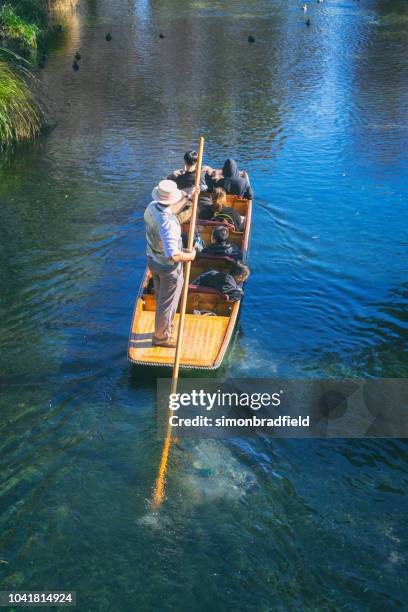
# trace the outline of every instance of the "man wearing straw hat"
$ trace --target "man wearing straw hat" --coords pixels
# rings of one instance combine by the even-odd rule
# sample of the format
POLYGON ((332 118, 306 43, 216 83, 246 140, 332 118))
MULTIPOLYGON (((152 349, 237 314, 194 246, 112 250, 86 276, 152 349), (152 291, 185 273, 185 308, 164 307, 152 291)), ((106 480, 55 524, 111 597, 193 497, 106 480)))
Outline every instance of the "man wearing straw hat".
POLYGON ((188 197, 186 193, 178 189, 177 184, 171 180, 162 180, 152 192, 153 201, 146 208, 144 219, 146 225, 147 251, 148 266, 152 274, 156 299, 155 331, 151 342, 155 346, 171 348, 176 348, 176 338, 172 336, 173 328, 173 322, 183 286, 183 269, 182 262, 194 260, 196 253, 194 249, 190 252, 182 249, 181 228, 180 223, 176 215, 184 208, 188 201, 188 197))

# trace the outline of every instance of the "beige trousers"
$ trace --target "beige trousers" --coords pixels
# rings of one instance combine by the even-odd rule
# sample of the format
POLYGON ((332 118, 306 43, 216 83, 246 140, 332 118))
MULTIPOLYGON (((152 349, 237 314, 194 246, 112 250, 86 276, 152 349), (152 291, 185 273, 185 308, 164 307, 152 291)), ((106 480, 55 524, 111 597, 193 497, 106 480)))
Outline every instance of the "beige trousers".
POLYGON ((156 299, 155 330, 154 335, 157 340, 166 340, 170 337, 174 318, 178 305, 183 285, 183 267, 181 263, 175 265, 173 269, 169 267, 158 264, 149 258, 147 263, 152 274, 156 299))

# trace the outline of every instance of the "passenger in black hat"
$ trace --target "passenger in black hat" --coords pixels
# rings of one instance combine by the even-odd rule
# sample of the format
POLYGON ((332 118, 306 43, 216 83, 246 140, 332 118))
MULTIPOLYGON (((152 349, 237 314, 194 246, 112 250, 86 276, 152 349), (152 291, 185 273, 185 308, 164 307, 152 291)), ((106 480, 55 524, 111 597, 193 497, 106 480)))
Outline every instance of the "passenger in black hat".
POLYGON ((229 231, 227 227, 219 226, 214 229, 212 233, 212 239, 211 244, 205 247, 201 252, 201 254, 205 254, 223 257, 230 257, 236 260, 240 259, 242 255, 238 246, 229 242, 229 231))

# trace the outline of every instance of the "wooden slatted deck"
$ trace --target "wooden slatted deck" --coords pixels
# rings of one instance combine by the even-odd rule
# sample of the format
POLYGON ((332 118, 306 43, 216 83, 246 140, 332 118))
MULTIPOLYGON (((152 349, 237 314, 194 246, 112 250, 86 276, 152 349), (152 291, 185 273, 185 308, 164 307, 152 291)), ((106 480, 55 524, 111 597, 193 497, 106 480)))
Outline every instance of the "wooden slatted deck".
MULTIPOLYGON (((184 329, 183 346, 181 357, 181 365, 186 365, 210 368, 214 365, 228 327, 229 317, 186 314, 184 329)), ((152 346, 151 340, 154 329, 155 311, 141 311, 139 315, 134 322, 131 333, 129 345, 129 356, 131 360, 138 363, 172 365, 174 361, 175 349, 152 346)), ((177 314, 175 320, 175 329, 177 329, 179 315, 177 314)))

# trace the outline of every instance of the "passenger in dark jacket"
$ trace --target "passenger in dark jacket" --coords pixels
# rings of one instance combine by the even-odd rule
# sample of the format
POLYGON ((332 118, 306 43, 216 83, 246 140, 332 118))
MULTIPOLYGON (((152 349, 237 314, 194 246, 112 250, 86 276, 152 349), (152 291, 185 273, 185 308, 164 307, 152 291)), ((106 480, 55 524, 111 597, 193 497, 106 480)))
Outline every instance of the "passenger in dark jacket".
MULTIPOLYGON (((167 179, 172 180, 177 184, 178 189, 183 190, 190 194, 193 189, 195 184, 196 170, 198 155, 195 151, 187 151, 184 156, 184 169, 176 170, 167 177, 167 179)), ((200 191, 206 191, 207 187, 203 172, 200 179, 200 191)))
POLYGON ((250 184, 248 175, 245 171, 241 173, 239 172, 236 161, 230 158, 225 161, 222 171, 223 177, 217 180, 207 173, 205 177, 209 191, 213 191, 214 187, 221 187, 225 190, 227 194, 235 195, 244 197, 246 199, 253 199, 254 195, 252 188, 250 184))
POLYGON ((240 215, 236 209, 226 205, 226 193, 224 189, 217 186, 211 194, 211 203, 208 203, 208 200, 203 200, 200 196, 199 207, 199 218, 205 220, 218 220, 221 222, 227 222, 234 226, 236 231, 243 231, 243 221, 240 215))
POLYGON ((220 226, 215 228, 212 234, 212 242, 201 251, 201 254, 205 254, 214 256, 225 257, 225 256, 230 257, 236 260, 240 259, 242 256, 241 252, 238 246, 229 242, 228 240, 229 236, 229 231, 227 227, 220 226))
POLYGON ((207 219, 212 217, 208 217, 207 212, 212 215, 212 203, 213 205, 212 194, 207 191, 205 192, 201 192, 199 196, 198 203, 198 212, 199 218, 203 218, 207 219), (201 211, 206 216, 200 217, 201 211))
POLYGON ((215 289, 228 296, 231 301, 238 301, 243 297, 244 291, 242 285, 245 282, 249 275, 249 268, 241 262, 238 262, 232 266, 229 273, 221 272, 214 270, 210 270, 201 274, 198 278, 193 281, 193 284, 203 287, 210 287, 215 289))

